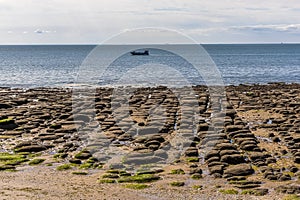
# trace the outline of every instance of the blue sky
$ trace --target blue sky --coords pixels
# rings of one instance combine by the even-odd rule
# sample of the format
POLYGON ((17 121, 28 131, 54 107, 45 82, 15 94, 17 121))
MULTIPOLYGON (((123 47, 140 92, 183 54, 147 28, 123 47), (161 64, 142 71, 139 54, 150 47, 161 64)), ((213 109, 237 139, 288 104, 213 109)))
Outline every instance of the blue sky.
POLYGON ((96 44, 122 31, 134 28, 153 27, 160 27, 179 31, 193 38, 200 43, 274 43, 285 42, 300 43, 300 0, 269 0, 265 1, 259 0, 139 0, 0 0, 0 44, 96 44))

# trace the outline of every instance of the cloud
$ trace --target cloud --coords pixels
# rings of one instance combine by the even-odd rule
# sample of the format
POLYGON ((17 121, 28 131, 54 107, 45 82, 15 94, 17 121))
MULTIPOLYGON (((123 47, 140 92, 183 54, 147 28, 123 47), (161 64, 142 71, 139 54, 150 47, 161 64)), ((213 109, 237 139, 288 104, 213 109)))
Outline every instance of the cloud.
POLYGON ((42 30, 38 29, 35 31, 34 32, 38 34, 41 34, 46 33, 42 30))
POLYGON ((273 25, 259 25, 241 26, 234 26, 229 28, 233 30, 244 31, 249 31, 266 32, 281 32, 296 33, 300 33, 300 24, 281 24, 277 25, 271 24, 273 25))
POLYGON ((56 31, 53 31, 47 30, 38 29, 33 32, 37 34, 51 33, 56 33, 56 31))
MULTIPOLYGON (((195 35, 211 37, 209 41, 216 40, 216 41, 225 40, 224 33, 227 33, 230 41, 234 41, 238 34, 242 34, 246 35, 250 34, 267 33, 264 35, 279 34, 285 34, 286 38, 292 35, 297 43, 300 41, 300 34, 296 37, 294 33, 299 33, 300 25, 300 19, 299 15, 300 5, 300 1, 290 0, 285 1, 273 0, 264 1, 258 0, 240 0, 236 1, 228 0, 215 0, 211 1, 203 0, 166 0, 162 1, 156 0, 75 0, 45 0, 47 3, 37 0, 0 0, 0 9, 1 13, 0 24, 0 43, 49 43, 54 41, 54 43, 93 43, 104 40, 113 35, 118 34, 121 30, 134 28, 151 27, 163 27, 171 29, 180 30, 184 33, 195 35), (29 33, 25 37, 19 36, 24 30, 29 33), (11 30, 14 34, 6 34, 11 30), (44 35, 40 38, 36 35, 44 35)), ((275 39, 275 37, 269 37, 275 39)))
POLYGON ((300 33, 300 24, 281 24, 277 25, 271 24, 267 24, 269 25, 258 25, 238 26, 231 26, 203 28, 191 29, 187 31, 190 33, 209 34, 209 33, 216 32, 224 32, 239 31, 258 32, 271 32, 269 33, 276 32, 296 33, 300 33))
POLYGON ((155 11, 162 12, 176 12, 189 11, 185 8, 171 7, 166 7, 164 8, 156 8, 152 9, 155 11))

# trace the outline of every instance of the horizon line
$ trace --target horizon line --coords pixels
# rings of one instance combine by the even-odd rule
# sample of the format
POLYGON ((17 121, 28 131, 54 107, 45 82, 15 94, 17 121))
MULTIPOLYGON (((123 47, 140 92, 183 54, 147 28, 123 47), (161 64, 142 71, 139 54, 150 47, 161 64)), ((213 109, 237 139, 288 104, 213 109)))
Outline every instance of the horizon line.
MULTIPOLYGON (((13 43, 9 43, 7 44, 0 44, 0 46, 88 46, 107 45, 193 45, 195 44, 191 44, 185 43, 187 44, 181 43, 176 43, 172 44, 164 43, 166 44, 161 43, 159 44, 155 43, 151 44, 111 44, 104 44, 86 43, 35 43, 29 44, 31 43, 26 44, 22 43, 21 44, 13 43)), ((300 44, 300 42, 274 42, 256 43, 242 43, 244 42, 238 43, 226 43, 220 42, 222 43, 199 43, 199 45, 259 45, 266 44, 264 45, 277 44, 300 44)))

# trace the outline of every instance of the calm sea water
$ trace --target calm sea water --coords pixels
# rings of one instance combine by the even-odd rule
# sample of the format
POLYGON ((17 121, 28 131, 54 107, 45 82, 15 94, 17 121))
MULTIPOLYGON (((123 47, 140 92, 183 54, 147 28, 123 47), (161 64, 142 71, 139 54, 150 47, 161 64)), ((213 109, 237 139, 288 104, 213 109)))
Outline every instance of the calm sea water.
MULTIPOLYGON (((82 45, 58 46, 50 45, 52 46, 0 46, 0 87, 25 87, 64 86, 78 82, 77 78, 81 68, 82 63, 95 46, 82 45)), ((216 65, 220 73, 225 84, 265 83, 272 82, 285 82, 290 83, 295 82, 300 83, 300 44, 255 44, 251 45, 203 45, 216 65)), ((89 73, 89 79, 95 82, 103 85, 112 84, 117 82, 121 84, 128 79, 138 82, 142 79, 146 79, 146 81, 159 83, 159 81, 167 77, 174 81, 184 78, 192 84, 204 84, 203 80, 195 70, 191 64, 187 62, 178 55, 158 49, 150 49, 150 56, 132 56, 128 52, 112 62, 103 74, 89 73), (181 72, 178 76, 170 69, 174 69, 181 72), (159 67, 151 68, 153 64, 159 64, 159 67), (131 75, 125 75, 129 71, 131 75)), ((195 52, 186 52, 197 58, 195 52)), ((107 57, 113 49, 108 49, 107 57)))

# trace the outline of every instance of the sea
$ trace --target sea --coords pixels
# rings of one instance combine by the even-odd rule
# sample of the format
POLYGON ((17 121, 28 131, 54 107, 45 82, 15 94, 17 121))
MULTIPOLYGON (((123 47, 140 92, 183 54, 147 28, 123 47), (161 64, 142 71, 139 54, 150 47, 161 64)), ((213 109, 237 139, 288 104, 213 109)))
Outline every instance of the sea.
POLYGON ((144 85, 162 85, 172 83, 199 85, 207 84, 210 78, 218 78, 220 83, 227 85, 252 84, 266 84, 272 82, 300 83, 300 44, 206 44, 200 45, 204 48, 199 52, 194 50, 187 45, 180 45, 170 48, 168 44, 159 46, 147 46, 146 48, 142 45, 133 48, 129 48, 125 45, 116 45, 100 47, 95 45, 4 45, 0 46, 0 87, 24 88, 47 87, 71 87, 78 84, 89 84, 109 86, 118 85, 144 85), (129 49, 142 52, 146 49, 150 51, 150 56, 132 56, 129 49), (167 51, 173 48, 179 51, 167 51))

